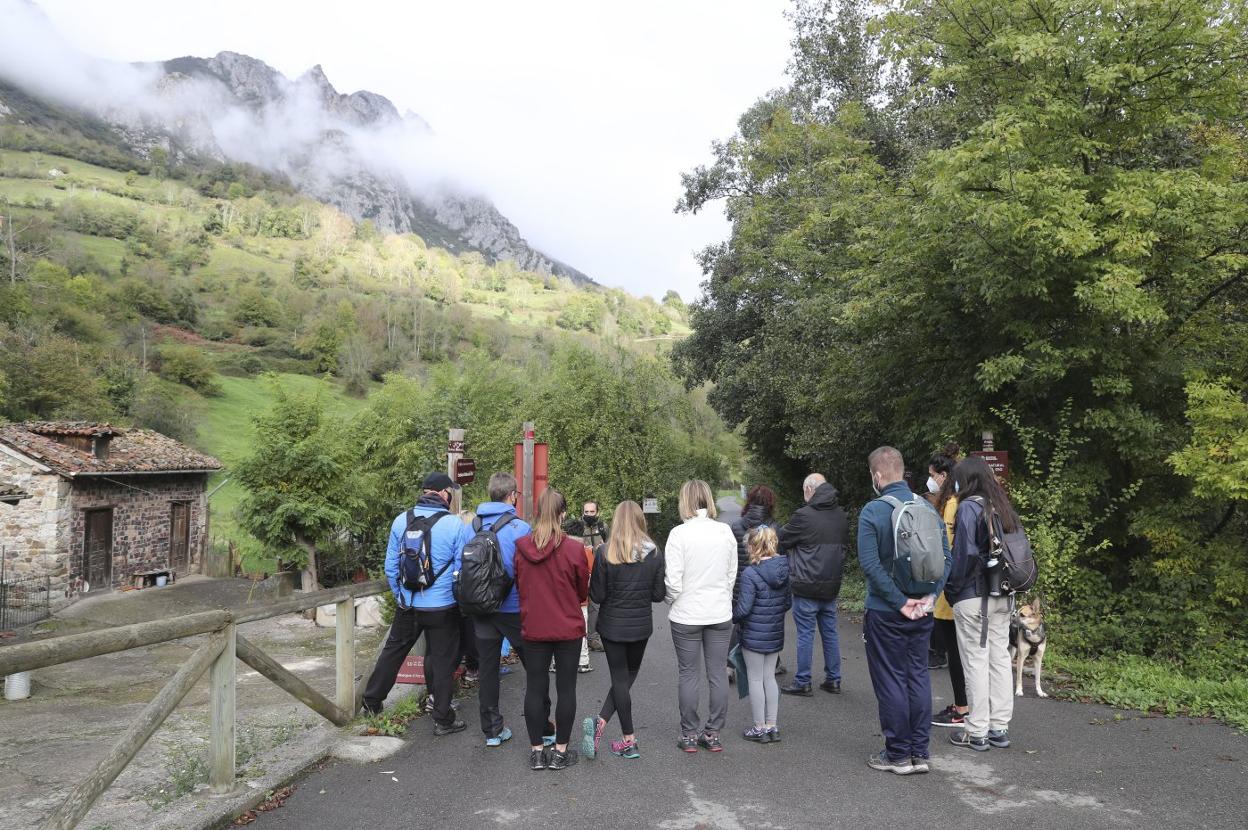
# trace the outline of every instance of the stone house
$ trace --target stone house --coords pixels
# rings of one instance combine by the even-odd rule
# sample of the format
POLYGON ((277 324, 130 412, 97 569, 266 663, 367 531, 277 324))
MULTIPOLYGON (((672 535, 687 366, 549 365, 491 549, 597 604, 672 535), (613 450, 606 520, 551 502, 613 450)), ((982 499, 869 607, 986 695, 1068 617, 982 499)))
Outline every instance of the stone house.
POLYGON ((0 425, 0 491, 13 493, 11 500, 0 499, 0 547, 5 548, 5 570, 11 578, 27 575, 52 575, 54 596, 68 601, 85 591, 105 590, 130 583, 134 573, 167 568, 183 575, 199 568, 208 528, 207 477, 222 466, 220 462, 159 433, 84 422, 32 422, 0 425))

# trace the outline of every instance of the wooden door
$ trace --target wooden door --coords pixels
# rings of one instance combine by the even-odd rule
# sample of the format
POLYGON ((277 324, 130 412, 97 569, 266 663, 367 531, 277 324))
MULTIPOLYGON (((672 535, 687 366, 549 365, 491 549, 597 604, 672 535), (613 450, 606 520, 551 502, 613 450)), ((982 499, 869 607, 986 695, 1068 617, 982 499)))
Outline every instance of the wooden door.
POLYGON ((190 568, 189 548, 189 535, 190 531, 189 512, 189 505, 185 503, 173 502, 171 506, 170 545, 169 568, 180 574, 185 574, 190 568))
POLYGON ((84 568, 84 573, 90 590, 107 589, 112 587, 112 565, 113 509, 108 509, 85 511, 84 568))

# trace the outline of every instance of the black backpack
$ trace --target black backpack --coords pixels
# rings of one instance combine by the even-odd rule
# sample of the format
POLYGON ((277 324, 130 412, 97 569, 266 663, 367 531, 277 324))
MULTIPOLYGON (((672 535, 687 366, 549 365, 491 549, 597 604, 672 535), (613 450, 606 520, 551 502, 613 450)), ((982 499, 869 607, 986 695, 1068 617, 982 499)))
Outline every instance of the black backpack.
POLYGON ((454 562, 453 556, 440 570, 434 571, 432 559, 432 531, 437 522, 450 514, 444 510, 428 516, 417 516, 414 510, 408 510, 406 527, 399 554, 398 578, 403 587, 409 591, 422 591, 433 585, 454 562))
POLYGON ((511 590, 514 580, 507 572, 503 560, 498 533, 505 525, 516 518, 515 513, 506 513, 489 528, 484 527, 482 519, 478 517, 473 521, 474 537, 465 544, 462 554, 460 570, 453 587, 455 597, 463 614, 482 615, 495 613, 511 590))
POLYGON ((987 639, 987 604, 990 595, 1009 597, 1012 604, 1015 594, 1032 590, 1037 580, 1038 568, 1034 558, 1030 542, 1020 522, 1015 531, 1006 533, 999 515, 985 499, 977 496, 971 498, 980 504, 989 538, 988 551, 983 560, 982 580, 981 629, 980 646, 985 647, 987 639), (988 562, 998 562, 999 580, 990 579, 988 562))

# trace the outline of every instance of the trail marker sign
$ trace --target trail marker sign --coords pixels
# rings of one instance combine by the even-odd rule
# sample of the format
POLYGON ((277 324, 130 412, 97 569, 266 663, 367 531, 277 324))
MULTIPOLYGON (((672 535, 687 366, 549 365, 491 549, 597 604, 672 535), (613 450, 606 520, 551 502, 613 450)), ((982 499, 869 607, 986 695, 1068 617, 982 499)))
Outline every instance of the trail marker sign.
POLYGON ((456 483, 462 485, 472 483, 475 479, 475 460, 470 458, 460 458, 455 461, 455 472, 454 476, 456 483))

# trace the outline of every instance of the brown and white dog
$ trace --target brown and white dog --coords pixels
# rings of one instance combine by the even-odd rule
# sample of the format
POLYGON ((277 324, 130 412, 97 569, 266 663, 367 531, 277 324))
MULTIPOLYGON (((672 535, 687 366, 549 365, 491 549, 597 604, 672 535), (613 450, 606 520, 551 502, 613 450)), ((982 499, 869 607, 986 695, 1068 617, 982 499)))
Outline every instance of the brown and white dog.
POLYGON ((1037 696, 1043 698, 1048 697, 1041 687, 1041 681, 1043 658, 1046 648, 1047 634, 1043 619, 1041 604, 1038 598, 1017 608, 1011 623, 1010 649, 1014 652, 1015 684, 1015 696, 1024 696, 1022 677, 1024 664, 1028 656, 1035 655, 1034 666, 1035 688, 1037 696))

